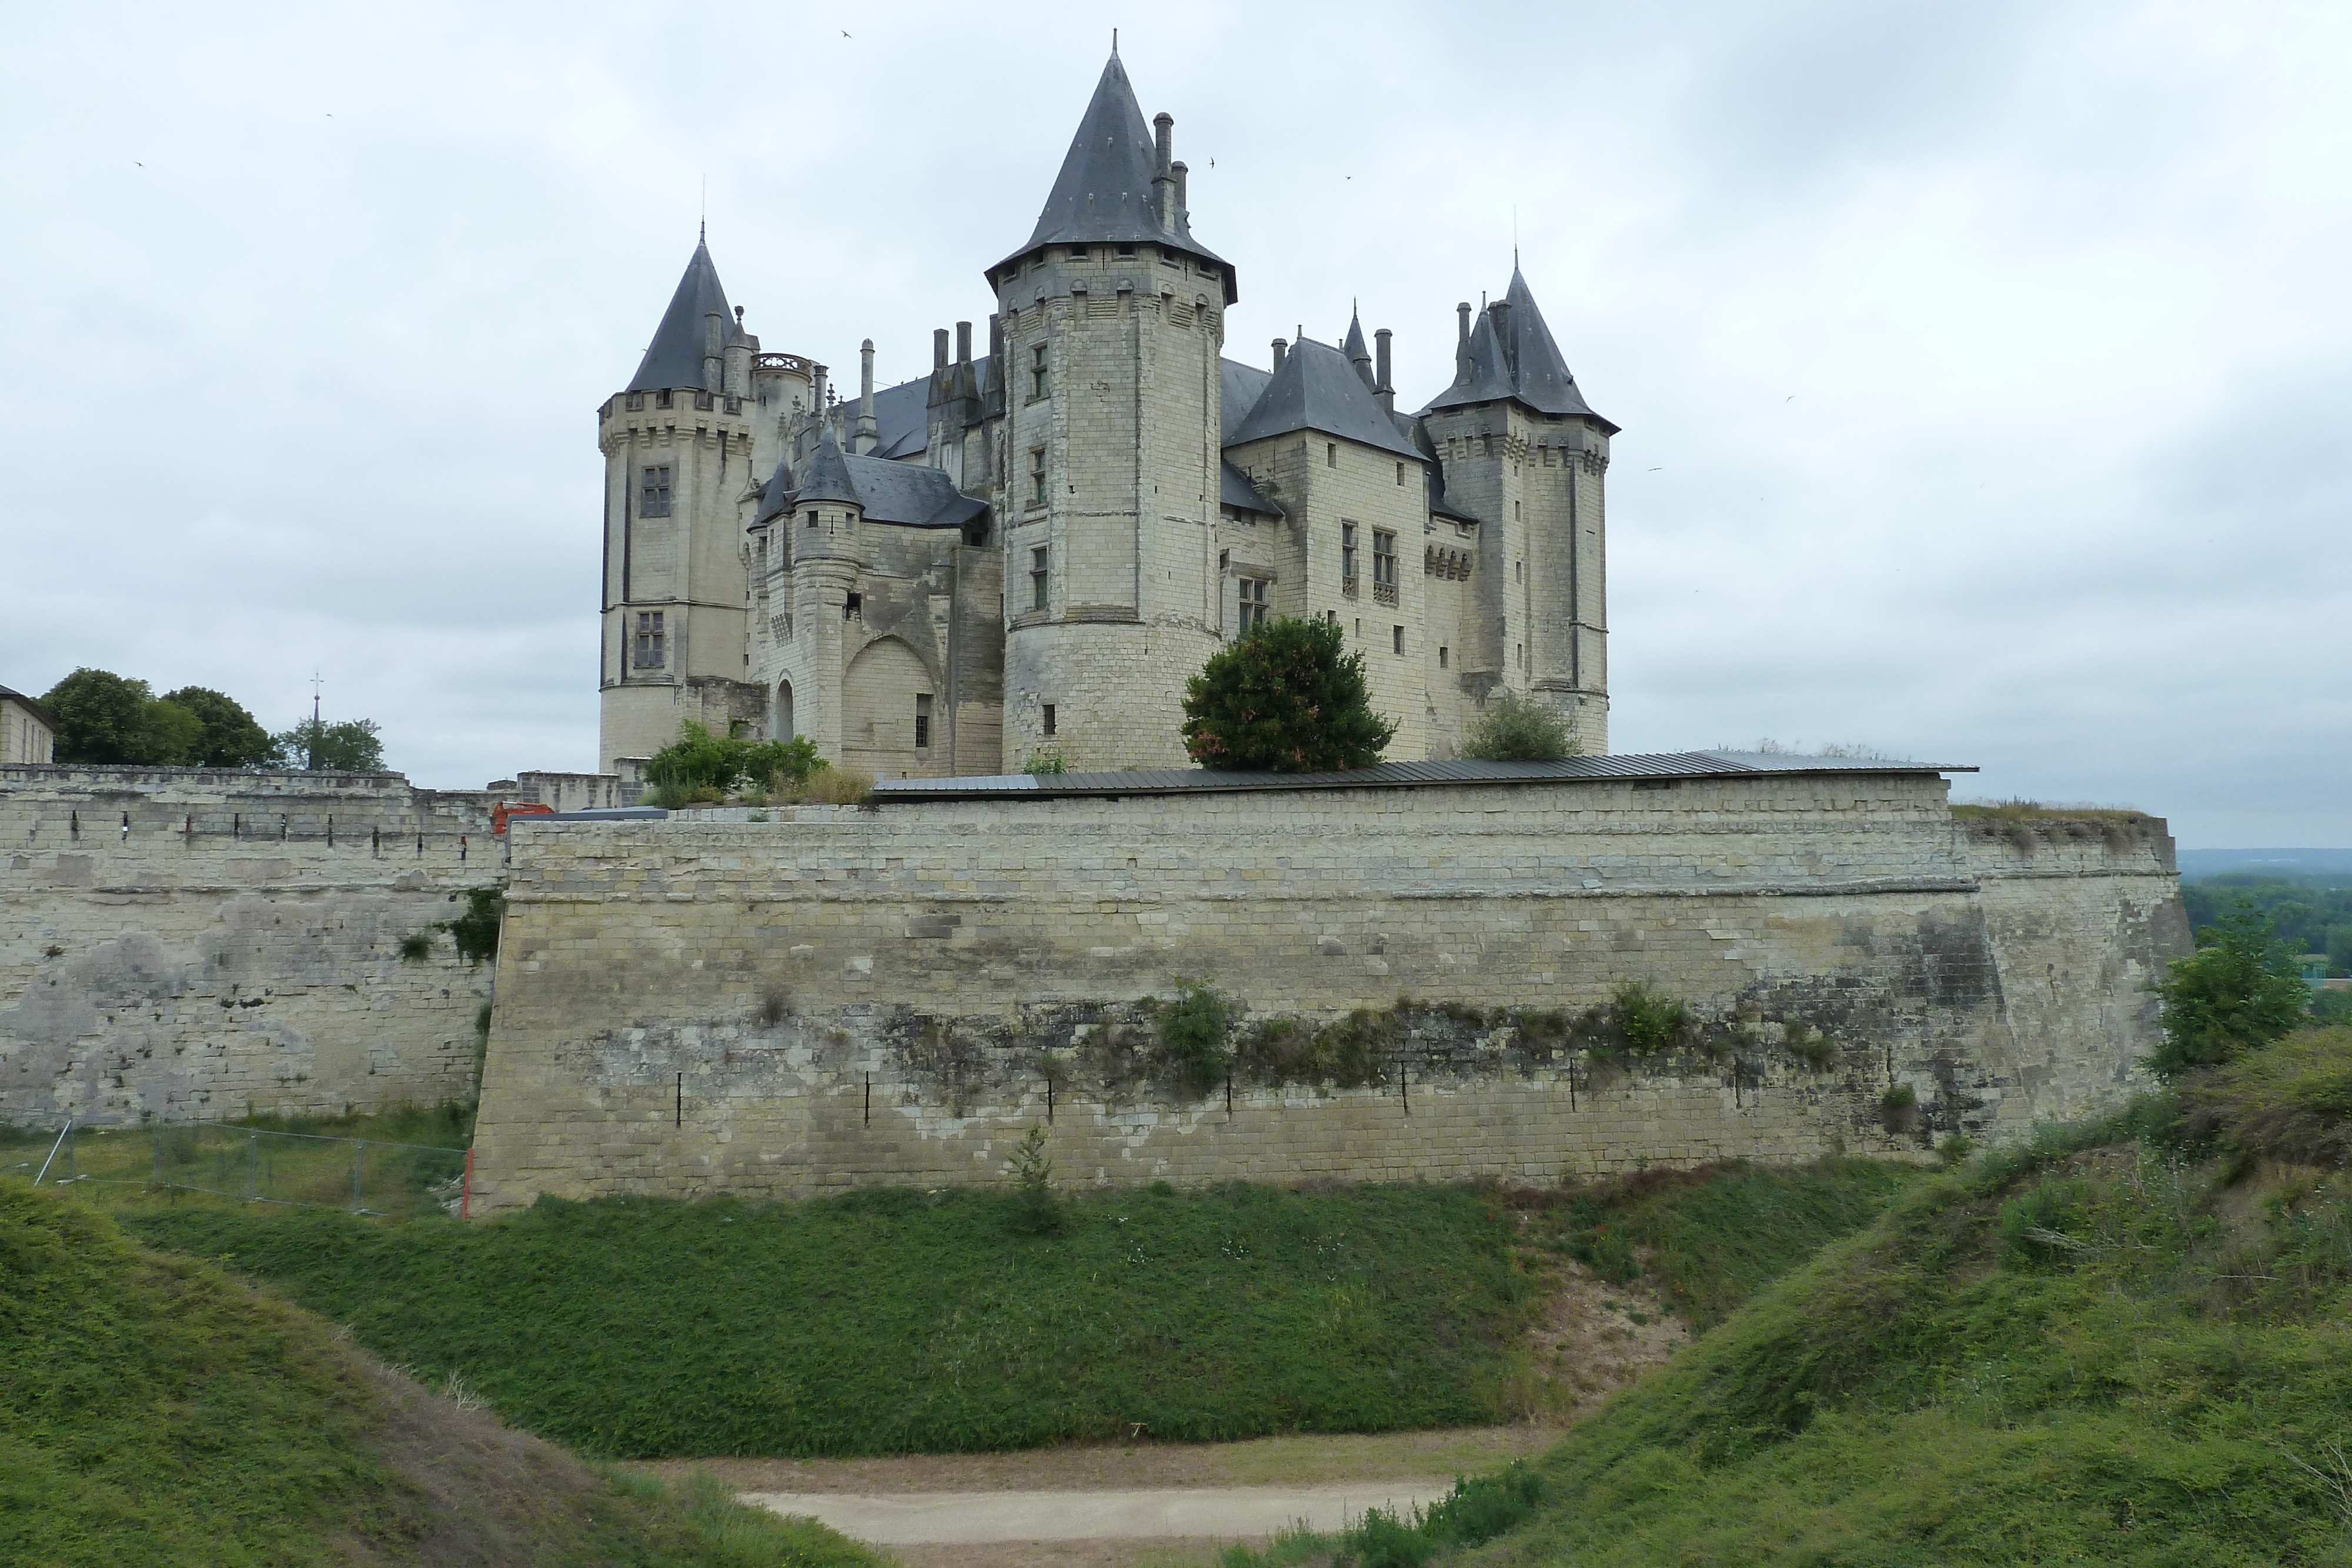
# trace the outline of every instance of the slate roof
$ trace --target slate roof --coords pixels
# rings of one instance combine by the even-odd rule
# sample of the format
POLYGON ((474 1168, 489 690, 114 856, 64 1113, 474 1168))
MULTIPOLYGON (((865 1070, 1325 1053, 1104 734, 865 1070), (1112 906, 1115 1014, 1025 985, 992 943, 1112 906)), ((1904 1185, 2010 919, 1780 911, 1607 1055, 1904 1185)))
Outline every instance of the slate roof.
POLYGON ((1282 507, 1257 489, 1245 473, 1229 461, 1221 461, 1221 505, 1274 517, 1286 516, 1282 507))
POLYGON ((879 780, 873 793, 877 803, 999 798, 1089 797, 1592 780, 1665 780, 1839 773, 1927 775, 1977 771, 1974 766, 1711 750, 1696 752, 1576 757, 1548 764, 1459 760, 1385 763, 1353 770, 1296 774, 1238 772, 1181 768, 1039 776, 1023 775, 879 780))
MULTIPOLYGON (((1114 53, 1108 62, 1029 240, 1004 260, 1053 243, 1148 242, 1171 246, 1213 262, 1223 261, 1192 237, 1186 214, 1178 214, 1174 229, 1162 223, 1152 196, 1158 159, 1153 134, 1142 113, 1119 57, 1114 53)), ((1226 270, 1229 298, 1232 274, 1226 270)))
POLYGON ((1234 432, 1240 427, 1272 381, 1272 371, 1228 359, 1221 359, 1221 444, 1231 445, 1234 441, 1234 432))
POLYGON ((708 312, 717 310, 722 324, 722 342, 734 341, 740 332, 706 245, 699 241, 635 375, 625 392, 704 387, 704 333, 708 312))
POLYGON ((803 499, 859 505, 866 521, 932 528, 961 528, 988 511, 984 501, 961 494, 944 471, 920 465, 842 452, 828 423, 821 434, 818 451, 797 477, 782 463, 764 489, 756 527, 765 525, 803 499))
POLYGON ((1428 410, 1514 398, 1538 412, 1591 419, 1613 434, 1621 428, 1593 411, 1583 398, 1516 262, 1497 328, 1494 307, 1481 313, 1472 333, 1470 373, 1426 404, 1428 410))
POLYGON ((1351 361, 1339 349, 1302 337, 1240 424, 1223 438, 1228 446, 1304 430, 1335 435, 1420 461, 1425 456, 1398 428, 1351 361))
POLYGON ((0 685, 0 700, 13 700, 26 708, 53 730, 58 727, 53 714, 37 698, 0 685))

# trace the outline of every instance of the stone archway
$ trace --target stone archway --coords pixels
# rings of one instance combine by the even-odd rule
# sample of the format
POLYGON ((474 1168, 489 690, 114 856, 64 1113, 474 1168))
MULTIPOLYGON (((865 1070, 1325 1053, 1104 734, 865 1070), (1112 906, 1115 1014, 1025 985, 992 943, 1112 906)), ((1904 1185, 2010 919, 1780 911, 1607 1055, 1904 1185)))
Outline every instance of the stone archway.
POLYGON ((852 662, 845 675, 843 706, 843 763, 872 773, 877 779, 933 776, 945 756, 945 747, 937 734, 921 737, 932 744, 918 747, 919 730, 931 727, 936 685, 926 664, 904 641, 887 636, 866 645, 852 662))

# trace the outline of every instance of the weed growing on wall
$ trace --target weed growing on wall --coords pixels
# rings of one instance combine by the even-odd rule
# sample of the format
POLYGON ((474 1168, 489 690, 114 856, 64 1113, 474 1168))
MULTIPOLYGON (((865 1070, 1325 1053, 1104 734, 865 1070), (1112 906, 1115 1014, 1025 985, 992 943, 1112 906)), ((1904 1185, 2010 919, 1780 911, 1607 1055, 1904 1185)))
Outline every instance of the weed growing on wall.
POLYGON ((1640 1056, 1654 1056, 1690 1041, 1696 1022, 1692 1011, 1686 1003, 1655 991, 1637 980, 1619 987, 1610 1005, 1610 1021, 1628 1053, 1640 1056))
POLYGON ((436 923, 433 929, 449 933, 460 956, 471 965, 495 960, 506 909, 505 880, 491 886, 471 889, 449 895, 451 903, 462 896, 467 905, 464 913, 449 922, 436 923))
POLYGON ((1232 1002, 1210 987, 1197 981, 1179 980, 1179 997, 1158 1009, 1157 1048, 1151 1062, 1156 1073, 1183 1093, 1198 1097, 1222 1081, 1233 1061, 1228 1038, 1234 1011, 1232 1002))
POLYGON ((1034 776, 1062 776, 1068 772, 1066 758, 1058 748, 1048 747, 1033 750, 1029 753, 1022 770, 1026 774, 1034 776))
POLYGON ((1505 761, 1555 761, 1578 754, 1580 750, 1570 719, 1539 699, 1501 688, 1490 694, 1469 727, 1459 752, 1465 758, 1505 761))
POLYGON ((397 950, 400 960, 404 964, 415 965, 425 963, 431 957, 434 943, 431 932, 421 931, 407 934, 399 939, 397 950))

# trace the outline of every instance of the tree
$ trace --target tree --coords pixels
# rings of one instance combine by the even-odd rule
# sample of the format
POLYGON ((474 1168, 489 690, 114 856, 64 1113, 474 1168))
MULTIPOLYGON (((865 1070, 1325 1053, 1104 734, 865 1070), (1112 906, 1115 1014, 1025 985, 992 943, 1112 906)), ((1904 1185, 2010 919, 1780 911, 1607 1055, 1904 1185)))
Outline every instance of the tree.
POLYGON ((1478 716, 1472 722, 1460 752, 1463 757, 1475 759, 1507 761, 1555 761, 1578 753, 1580 749, 1570 721, 1554 707, 1534 697, 1498 688, 1487 697, 1478 716))
POLYGON ((41 700, 57 721, 54 755, 58 763, 134 765, 152 763, 153 735, 148 712, 155 701, 146 682, 82 666, 54 685, 41 700))
POLYGON ((187 711, 202 727, 189 762, 194 766, 225 768, 260 767, 270 762, 276 751, 272 737, 248 710, 225 694, 208 688, 186 686, 165 695, 160 701, 187 711))
POLYGON ((2158 1077, 2168 1080, 2200 1068, 2218 1066, 2289 1032, 2305 1020, 2311 994, 2285 945, 2276 940, 2273 923, 2248 904, 2226 913, 2217 924, 2198 932, 2200 946, 2190 956, 2170 962, 2166 978, 2153 988, 2161 998, 2162 1043, 2146 1063, 2158 1077))
POLYGON ((1204 768, 1294 772, 1358 768, 1375 763, 1397 727, 1371 710, 1361 654, 1346 653, 1343 633, 1334 621, 1282 618, 1262 623, 1211 656, 1202 671, 1187 682, 1181 733, 1189 755, 1204 768))
POLYGON ((364 719, 331 724, 314 716, 273 737, 273 758, 279 767, 314 771, 366 772, 383 768, 383 753, 377 723, 364 719))

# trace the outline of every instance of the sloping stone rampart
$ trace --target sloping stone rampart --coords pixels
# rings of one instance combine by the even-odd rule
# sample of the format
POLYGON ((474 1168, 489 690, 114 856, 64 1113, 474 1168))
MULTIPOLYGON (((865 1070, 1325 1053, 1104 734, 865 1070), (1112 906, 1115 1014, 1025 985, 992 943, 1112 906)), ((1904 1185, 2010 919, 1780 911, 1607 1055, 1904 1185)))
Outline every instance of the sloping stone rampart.
POLYGON ((1946 1130, 1997 1136, 2116 1103, 2154 1040, 2147 982, 2187 941, 2169 839, 2154 820, 2107 829, 2053 823, 2021 841, 1953 820, 1937 777, 1840 774, 1717 780, 1604 780, 778 810, 766 821, 541 824, 520 834, 477 1146, 477 1209, 614 1193, 798 1196, 866 1184, 993 1181, 1024 1130, 1048 1121, 1060 1173, 1077 1182, 1509 1177, 1528 1181, 1738 1155, 1793 1160, 1841 1149, 1916 1155, 1946 1130), (1138 1063, 1150 1006, 1189 977, 1238 998, 1253 1017, 1324 1020, 1398 1003, 1379 1083, 1347 1089, 1235 1082, 1196 1098, 1155 1086, 1138 1063), (1688 1000, 1728 1047, 1623 1066, 1548 1042, 1512 1014, 1587 1009, 1631 980, 1688 1000), (1818 1066, 1787 1047, 1790 1026, 1831 1041, 1818 1066), (1909 1111, 1884 1104, 1895 1084, 1913 1090, 1909 1111))
POLYGON ((504 874, 505 843, 491 833, 488 793, 418 791, 398 774, 322 775, 52 766, 0 768, 0 1121, 47 1123, 67 1113, 105 1123, 237 1117, 250 1111, 313 1114, 449 1101, 470 1092, 478 1011, 489 994, 490 968, 467 966, 432 925, 463 912, 452 897, 504 874), (434 937, 430 958, 403 963, 400 940, 419 932, 434 937))

